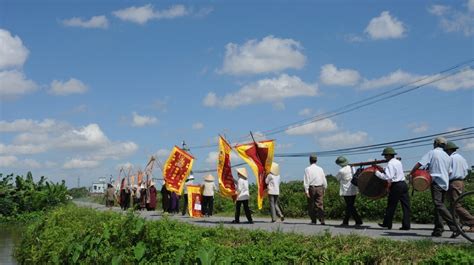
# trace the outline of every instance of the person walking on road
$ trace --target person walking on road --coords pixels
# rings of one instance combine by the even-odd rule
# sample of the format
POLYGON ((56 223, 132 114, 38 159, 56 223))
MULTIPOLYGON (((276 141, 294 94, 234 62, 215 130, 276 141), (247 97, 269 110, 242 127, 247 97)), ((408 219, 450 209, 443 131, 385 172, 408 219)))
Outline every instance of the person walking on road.
POLYGON ((213 215, 214 194, 215 189, 216 189, 213 176, 209 174, 204 179, 204 184, 202 185, 203 193, 202 200, 203 198, 203 209, 202 214, 207 217, 209 217, 213 215))
POLYGON ((308 200, 308 205, 309 215, 311 219, 311 224, 316 224, 318 218, 320 221, 321 225, 325 225, 325 216, 323 203, 324 193, 327 186, 327 181, 324 172, 322 168, 316 165, 317 161, 317 157, 316 154, 311 154, 309 158, 310 166, 305 168, 304 177, 304 187, 306 196, 308 200))
POLYGON ((277 163, 273 162, 271 166, 271 169, 265 180, 265 181, 268 186, 268 191, 270 206, 272 222, 276 222, 276 217, 279 216, 281 221, 284 221, 284 217, 282 212, 279 206, 278 199, 280 193, 279 189, 280 183, 280 171, 279 166, 277 163))
POLYGON ((245 213, 246 216, 249 224, 253 224, 253 222, 250 209, 248 204, 249 200, 249 190, 248 177, 246 168, 238 168, 237 171, 238 176, 237 187, 237 194, 235 214, 235 219, 231 222, 234 223, 240 223, 240 211, 241 205, 243 205, 245 213))
POLYGON ((193 182, 194 178, 192 170, 191 172, 185 183, 185 185, 183 193, 183 199, 182 216, 184 216, 188 211, 188 196, 187 187, 194 184, 193 182))
POLYGON ((395 158, 396 152, 392 147, 388 147, 383 150, 382 154, 385 159, 389 161, 383 172, 375 171, 376 176, 381 179, 386 180, 390 183, 387 205, 383 222, 379 226, 391 230, 393 219, 398 202, 401 204, 403 214, 401 230, 410 230, 411 226, 410 221, 411 212, 409 195, 408 190, 408 186, 406 182, 402 164, 401 161, 395 158))
POLYGON ((441 237, 444 230, 443 220, 445 221, 452 232, 451 238, 455 238, 460 234, 455 224, 452 216, 445 204, 445 197, 449 187, 449 172, 452 162, 451 158, 443 149, 447 143, 446 139, 442 137, 434 138, 433 149, 424 155, 418 163, 416 163, 409 175, 414 176, 415 171, 421 167, 428 166, 428 170, 433 180, 431 186, 431 193, 435 211, 434 216, 434 224, 435 226, 431 235, 435 237, 441 237))
POLYGON ((348 161, 346 157, 340 156, 336 159, 335 163, 341 167, 335 177, 340 183, 339 195, 343 197, 346 205, 345 214, 343 221, 341 226, 348 226, 350 217, 353 217, 355 221, 355 225, 359 226, 363 224, 362 220, 356 209, 354 205, 355 203, 356 196, 358 192, 358 188, 354 185, 351 182, 353 175, 353 170, 348 161))
MULTIPOLYGON (((449 177, 449 186, 447 194, 448 201, 452 204, 464 191, 464 180, 468 173, 469 168, 466 159, 455 151, 459 148, 454 142, 448 141, 444 149, 451 158, 452 160, 449 177)), ((453 206, 462 224, 469 226, 468 232, 474 232, 474 217, 459 203, 453 206)))

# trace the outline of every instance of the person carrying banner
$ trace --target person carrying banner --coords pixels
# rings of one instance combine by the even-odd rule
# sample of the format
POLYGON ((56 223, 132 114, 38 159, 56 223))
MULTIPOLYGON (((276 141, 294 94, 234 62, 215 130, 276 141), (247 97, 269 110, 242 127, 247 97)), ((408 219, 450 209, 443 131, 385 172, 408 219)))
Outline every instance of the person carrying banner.
POLYGON ((238 175, 237 188, 237 197, 236 202, 235 219, 231 222, 234 223, 240 223, 240 209, 242 204, 243 204, 245 213, 246 216, 249 224, 253 224, 253 222, 249 206, 248 204, 249 200, 249 190, 248 177, 246 168, 238 168, 237 171, 238 175))
POLYGON ((401 230, 410 230, 410 215, 411 215, 409 194, 408 193, 408 186, 405 181, 405 177, 401 161, 395 158, 396 152, 392 147, 388 147, 383 150, 382 154, 385 159, 389 161, 383 172, 375 171, 375 174, 378 178, 386 180, 391 183, 387 202, 387 206, 383 222, 379 226, 384 228, 391 229, 392 227, 392 223, 396 208, 399 201, 401 205, 403 214, 401 230))
POLYGON ((305 168, 304 175, 304 187, 306 196, 308 200, 308 207, 309 215, 311 219, 311 224, 316 224, 317 219, 321 220, 320 221, 321 225, 325 225, 324 217, 324 208, 323 204, 324 192, 327 187, 327 181, 324 172, 322 168, 316 165, 317 161, 317 154, 311 154, 309 158, 310 166, 305 168))
POLYGON ((190 185, 194 185, 193 181, 194 179, 193 173, 191 170, 190 175, 187 179, 185 183, 185 185, 183 193, 183 201, 182 216, 183 216, 187 213, 188 209, 188 191, 187 187, 190 185))
POLYGON ((202 191, 203 189, 202 196, 202 203, 203 205, 202 214, 207 217, 212 216, 213 212, 214 192, 216 189, 214 181, 214 177, 211 175, 209 175, 204 178, 204 184, 202 184, 202 191))
POLYGON ((449 171, 452 162, 451 158, 443 149, 448 141, 443 137, 438 137, 434 139, 433 145, 433 149, 424 155, 418 163, 416 163, 409 175, 414 176, 415 171, 421 167, 429 165, 428 170, 433 180, 431 187, 431 193, 435 211, 434 216, 434 224, 435 226, 431 235, 434 237, 441 237, 444 230, 443 220, 445 221, 452 232, 451 238, 455 238, 460 234, 455 224, 452 216, 445 204, 445 196, 449 186, 449 171))
POLYGON ((270 173, 266 177, 265 181, 268 186, 268 191, 270 206, 272 222, 276 222, 276 216, 280 217, 281 221, 284 221, 284 216, 279 206, 278 199, 279 194, 280 178, 280 171, 278 163, 272 162, 270 173))
MULTIPOLYGON (((459 148, 454 142, 448 141, 444 149, 448 155, 452 158, 452 162, 450 170, 449 179, 449 186, 447 194, 448 201, 452 204, 464 191, 464 180, 468 173, 469 168, 466 159, 455 151, 459 148)), ((459 203, 453 206, 462 223, 470 227, 466 232, 474 232, 474 217, 459 203)))
POLYGON ((355 225, 359 226, 363 224, 362 220, 357 211, 354 205, 355 203, 356 196, 358 192, 358 188, 354 185, 351 182, 353 175, 353 170, 348 161, 346 157, 340 156, 336 159, 335 163, 341 167, 335 177, 340 183, 339 195, 343 197, 346 205, 345 216, 341 225, 342 226, 348 226, 350 217, 353 217, 355 221, 355 225))

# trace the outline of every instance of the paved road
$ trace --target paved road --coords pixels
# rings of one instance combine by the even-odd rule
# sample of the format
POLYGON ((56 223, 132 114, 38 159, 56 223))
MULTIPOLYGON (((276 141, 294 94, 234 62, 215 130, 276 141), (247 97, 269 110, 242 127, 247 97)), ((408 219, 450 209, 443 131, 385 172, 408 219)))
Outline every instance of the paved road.
MULTIPOLYGON (((171 219, 207 227, 216 226, 222 224, 227 227, 254 229, 259 229, 269 231, 279 231, 300 233, 310 235, 321 233, 328 231, 335 235, 343 235, 356 234, 376 238, 386 238, 394 240, 418 240, 427 239, 435 242, 450 243, 468 243, 470 242, 461 236, 455 239, 449 238, 451 233, 447 227, 442 237, 437 238, 430 235, 433 228, 433 224, 412 224, 412 229, 408 231, 404 231, 398 230, 402 224, 394 223, 392 230, 382 229, 375 223, 364 223, 364 225, 358 228, 352 226, 346 227, 337 226, 342 222, 340 220, 334 221, 330 220, 326 221, 326 225, 309 225, 309 219, 290 219, 286 218, 284 222, 271 223, 269 218, 254 218, 254 224, 245 224, 246 218, 242 215, 240 224, 232 224, 233 217, 226 217, 216 216, 204 218, 192 218, 180 215, 167 215, 171 219)), ((144 218, 148 220, 158 220, 162 218, 163 214, 158 211, 142 211, 137 213, 144 218)), ((100 210, 109 210, 104 206, 99 204, 87 202, 75 201, 76 205, 84 207, 88 207, 100 210)), ((114 207, 112 211, 122 212, 120 208, 114 207)))

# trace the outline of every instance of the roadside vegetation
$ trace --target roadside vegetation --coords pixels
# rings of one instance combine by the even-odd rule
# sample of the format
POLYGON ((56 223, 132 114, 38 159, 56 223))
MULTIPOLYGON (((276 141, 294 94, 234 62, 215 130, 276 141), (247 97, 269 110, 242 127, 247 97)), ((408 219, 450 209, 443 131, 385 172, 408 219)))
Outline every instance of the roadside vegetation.
POLYGON ((347 236, 333 236, 328 233, 311 236, 290 233, 258 231, 220 227, 214 228, 205 228, 166 219, 159 221, 146 221, 130 212, 126 214, 121 214, 110 211, 103 212, 69 205, 49 211, 36 220, 27 228, 20 246, 16 250, 16 259, 23 264, 42 264, 46 263, 61 264, 149 264, 153 263, 192 264, 272 264, 276 263, 305 264, 325 263, 332 264, 411 264, 415 263, 444 264, 474 264, 474 245, 461 245, 437 244, 430 241, 415 241, 403 242, 363 237, 355 235, 347 236))

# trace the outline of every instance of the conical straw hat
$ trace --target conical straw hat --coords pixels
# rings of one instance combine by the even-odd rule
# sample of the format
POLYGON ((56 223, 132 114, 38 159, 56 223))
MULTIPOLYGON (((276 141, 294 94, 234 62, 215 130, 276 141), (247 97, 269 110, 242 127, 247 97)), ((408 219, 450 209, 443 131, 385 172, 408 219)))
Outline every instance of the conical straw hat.
POLYGON ((274 162, 272 162, 270 173, 276 176, 279 175, 280 175, 280 173, 279 164, 278 164, 274 162))
POLYGON ((214 177, 210 174, 208 175, 204 178, 205 181, 209 181, 210 182, 214 181, 214 177))
POLYGON ((242 178, 247 179, 248 179, 248 177, 246 168, 237 168, 237 172, 242 178))

